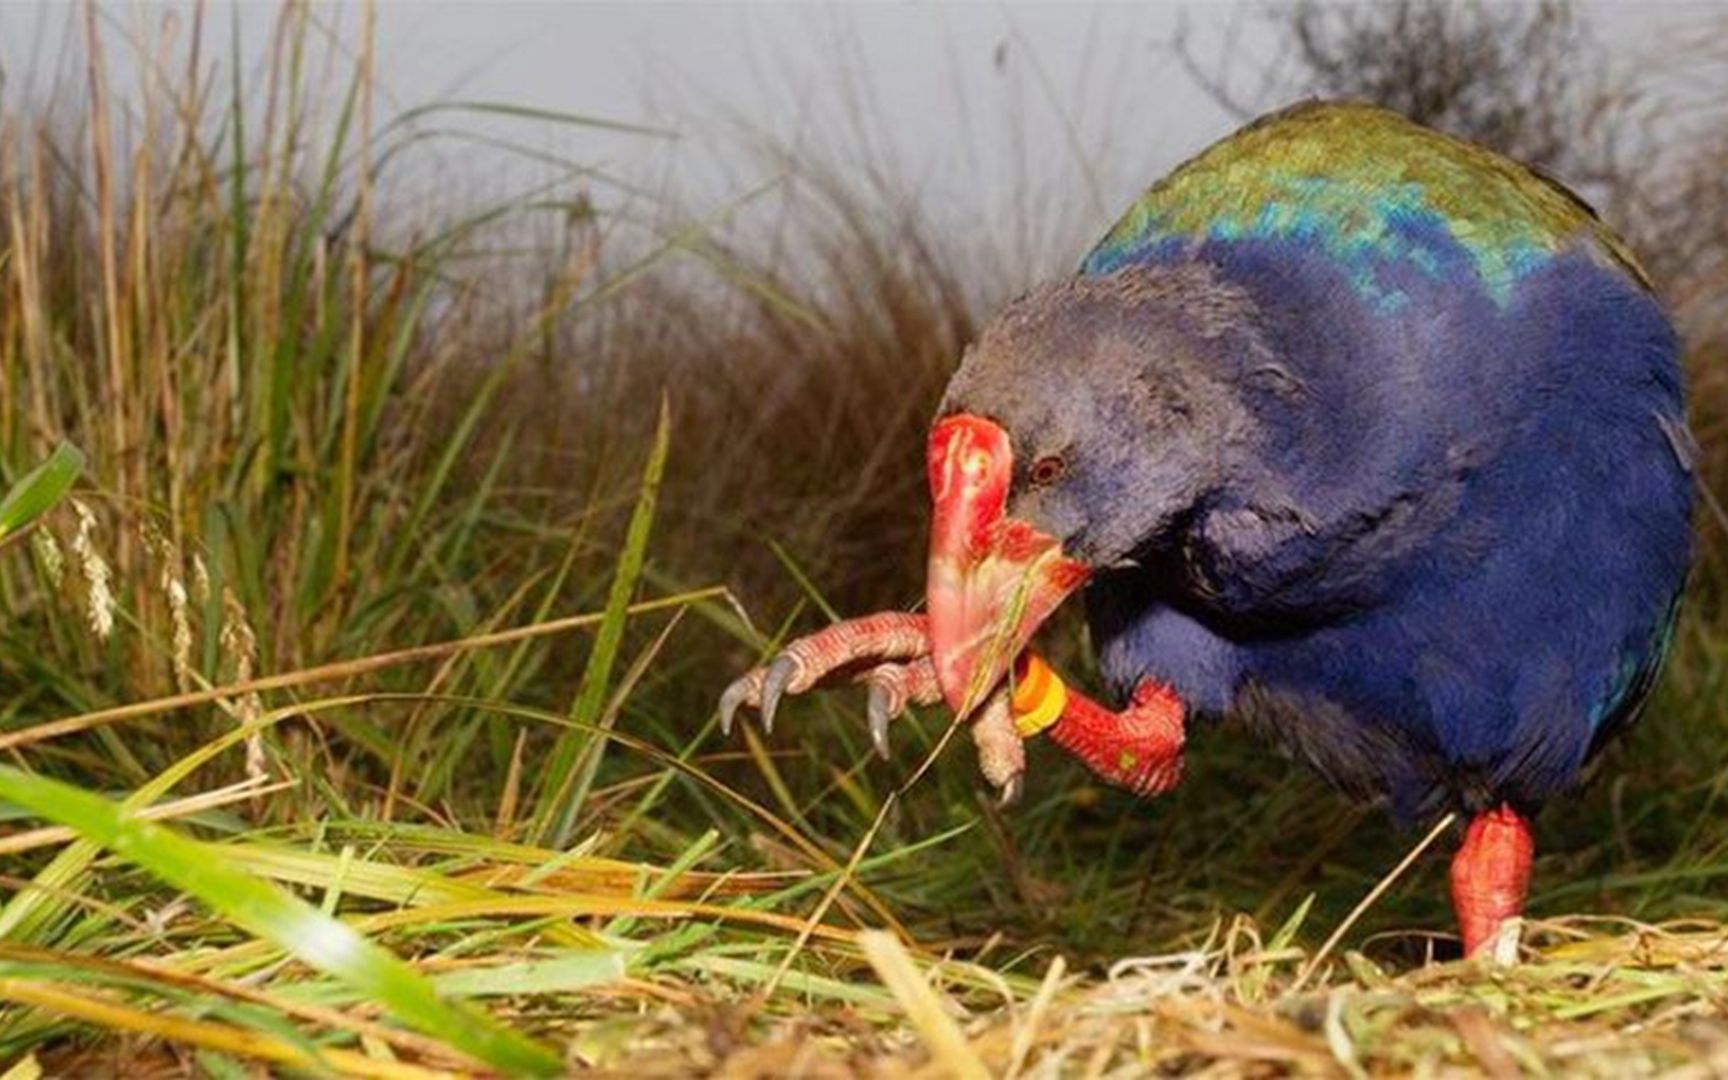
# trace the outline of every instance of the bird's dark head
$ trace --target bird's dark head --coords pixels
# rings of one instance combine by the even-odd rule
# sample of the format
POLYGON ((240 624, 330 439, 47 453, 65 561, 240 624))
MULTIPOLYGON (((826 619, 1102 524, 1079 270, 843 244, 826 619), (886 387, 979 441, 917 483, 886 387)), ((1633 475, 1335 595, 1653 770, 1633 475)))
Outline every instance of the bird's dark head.
POLYGON ((926 595, 938 673, 949 704, 963 715, 992 689, 1041 623, 1096 570, 1114 566, 1169 539, 1199 501, 1222 484, 1254 436, 1254 426, 1237 388, 1236 374, 1261 350, 1249 297, 1193 266, 1134 269, 1106 276, 1081 277, 1036 290, 1011 304, 982 333, 951 382, 928 443, 928 469, 934 512, 926 595))

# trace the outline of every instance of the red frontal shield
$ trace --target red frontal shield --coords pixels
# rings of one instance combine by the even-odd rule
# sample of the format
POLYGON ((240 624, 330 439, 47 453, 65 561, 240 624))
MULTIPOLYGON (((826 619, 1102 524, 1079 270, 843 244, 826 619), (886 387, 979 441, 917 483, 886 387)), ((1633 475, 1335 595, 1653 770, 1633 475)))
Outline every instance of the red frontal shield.
POLYGON ((965 716, 995 688, 1038 627, 1090 574, 1085 565, 1064 555, 1058 541, 1005 513, 1013 471, 1013 456, 1008 434, 999 425, 976 416, 961 414, 941 419, 933 429, 928 446, 928 473, 934 510, 927 583, 927 602, 936 671, 946 700, 956 713, 965 716))

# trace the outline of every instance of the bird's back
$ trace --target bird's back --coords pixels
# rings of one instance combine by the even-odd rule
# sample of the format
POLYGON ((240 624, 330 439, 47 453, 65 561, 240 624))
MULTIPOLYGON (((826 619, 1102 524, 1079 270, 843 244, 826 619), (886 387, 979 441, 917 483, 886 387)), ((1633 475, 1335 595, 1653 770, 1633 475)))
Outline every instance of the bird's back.
POLYGON ((1533 170, 1484 148, 1424 127, 1388 110, 1360 103, 1309 102, 1270 114, 1183 163, 1142 195, 1087 257, 1083 272, 1100 273, 1144 259, 1152 249, 1201 241, 1283 236, 1318 240, 1337 260, 1359 264, 1400 255, 1439 272, 1447 253, 1433 250, 1442 236, 1459 244, 1490 288, 1504 288, 1546 256, 1581 243, 1645 286, 1649 281, 1628 249, 1573 192, 1533 170))

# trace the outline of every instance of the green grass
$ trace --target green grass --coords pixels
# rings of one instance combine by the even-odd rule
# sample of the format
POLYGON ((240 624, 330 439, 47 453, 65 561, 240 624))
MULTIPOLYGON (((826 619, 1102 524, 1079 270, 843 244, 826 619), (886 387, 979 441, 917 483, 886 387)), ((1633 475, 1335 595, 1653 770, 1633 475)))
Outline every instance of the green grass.
MULTIPOLYGON (((1185 786, 1151 805, 1099 788, 1049 746, 1033 745, 1027 797, 1011 814, 993 808, 964 747, 935 756, 949 723, 934 712, 895 725, 893 761, 874 759, 854 694, 789 703, 779 732, 718 737, 712 707, 720 687, 779 641, 841 614, 906 604, 919 591, 920 432, 950 363, 991 301, 1023 283, 970 277, 966 258, 831 174, 813 168, 715 215, 644 214, 591 169, 449 218, 400 202, 393 173, 427 129, 372 121, 369 41, 349 50, 334 94, 314 94, 326 47, 306 8, 284 8, 270 84, 247 98, 193 68, 152 88, 150 141, 124 145, 104 93, 72 119, 0 119, 0 669, 0 1068, 4 1077, 130 1069, 240 1077, 252 1068, 386 1077, 585 1066, 666 1072, 1007 1074, 1529 1072, 1650 1075, 1718 1054, 1728 920, 1721 537, 1715 521, 1672 664, 1646 718, 1585 791, 1544 815, 1525 964, 1506 970, 1456 963, 1439 853, 1391 873, 1420 843, 1228 731, 1198 739, 1185 786), (807 250, 777 261, 740 240, 730 216, 783 193, 807 250)), ((1709 478, 1726 447, 1713 392, 1698 405, 1709 478)), ((1077 623, 1054 636, 1070 671, 1090 670, 1077 623)), ((513 106, 454 102, 416 115, 443 119, 513 106)), ((609 118, 533 113, 541 122, 620 126, 609 118)))

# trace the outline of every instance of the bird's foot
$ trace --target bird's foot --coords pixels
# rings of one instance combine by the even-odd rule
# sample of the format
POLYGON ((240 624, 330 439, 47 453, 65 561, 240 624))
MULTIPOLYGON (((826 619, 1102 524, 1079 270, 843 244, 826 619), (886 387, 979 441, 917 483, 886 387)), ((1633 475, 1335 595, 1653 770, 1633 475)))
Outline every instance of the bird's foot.
MULTIPOLYGON (((748 707, 759 711, 764 728, 771 732, 779 706, 786 696, 850 683, 868 686, 866 713, 873 745, 882 757, 888 757, 889 725, 910 707, 940 704, 943 697, 931 656, 927 615, 899 612, 885 612, 837 623, 790 643, 777 656, 734 681, 722 694, 718 710, 722 730, 729 734, 739 709, 748 707)), ((1025 760, 1005 688, 999 688, 978 711, 972 730, 982 772, 1007 804, 1019 796, 1025 760)))
POLYGON ((1508 805, 1478 814, 1467 828, 1464 841, 1451 864, 1451 893, 1467 957, 1486 957, 1503 963, 1516 960, 1520 918, 1527 893, 1535 845, 1528 822, 1508 805))
POLYGON ((931 656, 927 616, 913 613, 885 612, 836 623, 811 635, 796 639, 766 664, 749 671, 725 689, 718 705, 722 731, 729 734, 738 709, 747 706, 759 711, 764 728, 771 732, 780 702, 786 696, 847 682, 861 682, 869 686, 868 714, 872 740, 881 756, 887 757, 887 726, 911 704, 932 705, 942 698, 931 656))
POLYGON ((1185 706, 1171 689, 1149 679, 1139 684, 1127 709, 1116 712, 1074 691, 1068 691, 1060 715, 1049 729, 1052 739, 1083 762, 1100 779, 1144 798, 1168 792, 1180 782, 1183 769, 1183 747, 1185 739, 1185 706))

